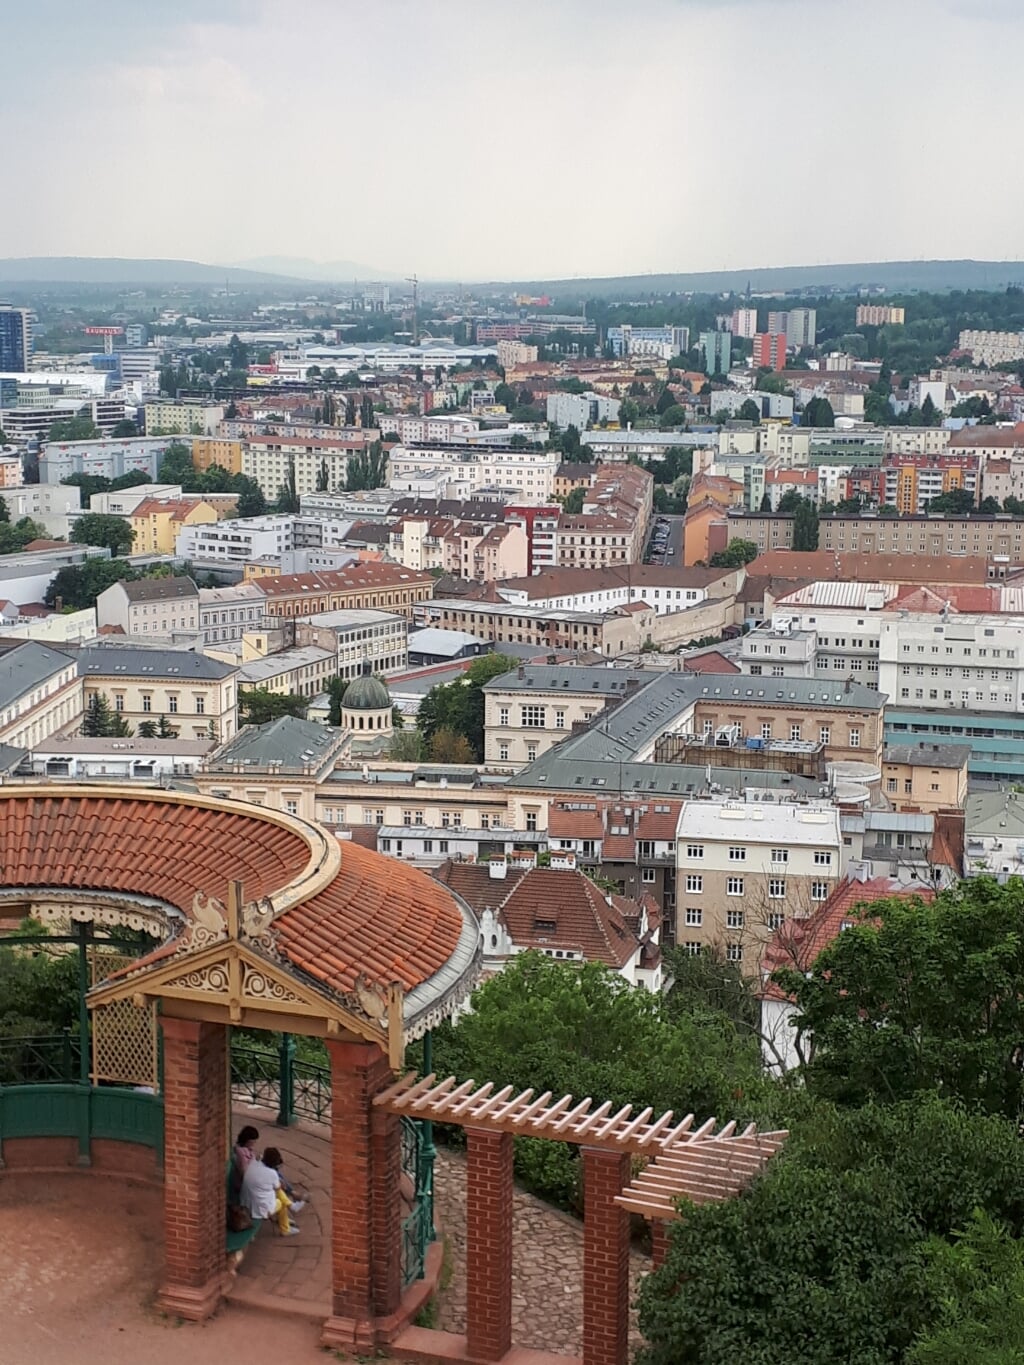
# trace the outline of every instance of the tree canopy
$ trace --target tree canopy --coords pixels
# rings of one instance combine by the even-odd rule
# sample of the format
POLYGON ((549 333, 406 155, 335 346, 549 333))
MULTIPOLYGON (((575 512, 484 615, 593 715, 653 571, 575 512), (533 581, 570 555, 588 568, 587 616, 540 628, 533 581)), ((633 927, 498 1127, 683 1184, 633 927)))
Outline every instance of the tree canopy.
POLYGON ((429 748, 436 732, 447 729, 466 740, 469 757, 446 761, 469 762, 482 760, 484 747, 484 684, 516 667, 516 660, 500 654, 487 654, 476 659, 461 677, 449 683, 437 685, 426 694, 419 708, 418 726, 429 748))
POLYGON ((288 715, 300 718, 305 718, 307 699, 295 693, 281 694, 275 693, 266 688, 249 688, 239 692, 238 703, 240 725, 257 725, 266 723, 288 715))
POLYGON ((135 535, 132 525, 126 518, 111 514, 87 513, 75 521, 70 538, 74 543, 107 547, 113 557, 130 552, 135 535))
POLYGON ((741 538, 737 538, 730 541, 724 549, 713 554, 709 560, 710 567, 730 568, 742 566, 756 559, 758 554, 758 548, 755 542, 741 538))

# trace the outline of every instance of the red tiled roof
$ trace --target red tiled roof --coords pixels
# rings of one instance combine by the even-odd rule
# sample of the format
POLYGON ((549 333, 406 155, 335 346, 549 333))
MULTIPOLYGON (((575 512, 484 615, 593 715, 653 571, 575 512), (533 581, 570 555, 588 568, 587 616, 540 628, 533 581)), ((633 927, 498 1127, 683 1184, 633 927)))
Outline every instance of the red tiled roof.
POLYGON ((600 839, 604 833, 602 815, 596 804, 594 810, 569 809, 563 803, 557 802, 549 805, 548 820, 548 837, 569 838, 587 838, 600 839))
POLYGON ((808 971, 822 951, 837 938, 846 923, 851 921, 872 923, 872 916, 862 908, 883 899, 919 899, 930 901, 934 899, 934 891, 928 887, 910 887, 889 877, 876 877, 864 881, 848 880, 840 883, 817 911, 804 919, 786 919, 767 944, 762 959, 762 970, 765 980, 761 993, 764 998, 784 1000, 787 996, 770 978, 772 972, 785 967, 793 967, 801 971, 808 971))
POLYGON ((583 873, 536 868, 527 873, 500 905, 500 914, 516 946, 581 951, 586 961, 601 961, 614 967, 623 967, 638 950, 638 941, 623 918, 621 909, 607 901, 595 885, 583 873))
POLYGON ((717 651, 712 652, 683 660, 683 671, 691 673, 724 674, 735 674, 741 671, 738 665, 717 651))
MULTIPOLYGON (((300 832, 259 815, 151 795, 134 796, 20 793, 0 791, 0 837, 4 884, 116 891, 149 895, 174 905, 189 917, 196 891, 226 903, 229 880, 241 879, 247 902, 282 892, 306 871, 313 849, 300 832)), ((332 883, 277 915, 272 925, 283 957, 334 992, 349 992, 362 972, 382 986, 397 981, 408 991, 436 973, 452 954, 463 930, 463 915, 446 890, 422 872, 348 842, 341 847, 341 866, 332 883)))
POLYGON ((488 865, 481 863, 465 863, 449 860, 434 870, 434 877, 461 897, 478 914, 485 909, 496 909, 509 892, 526 874, 520 869, 508 867, 505 879, 491 878, 488 865))

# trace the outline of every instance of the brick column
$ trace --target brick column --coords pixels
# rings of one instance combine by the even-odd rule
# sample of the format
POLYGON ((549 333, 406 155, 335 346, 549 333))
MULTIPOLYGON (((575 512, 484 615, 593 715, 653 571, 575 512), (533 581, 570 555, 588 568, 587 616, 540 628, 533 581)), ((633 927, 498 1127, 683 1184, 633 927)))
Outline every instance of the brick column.
POLYGON ((400 1118, 373 1109, 372 1098, 394 1080, 386 1055, 375 1043, 328 1041, 332 1081, 332 1208, 331 1213, 332 1315, 324 1324, 321 1341, 324 1346, 372 1348, 378 1344, 378 1320, 396 1312, 401 1298, 401 1159, 400 1118))
POLYGON ((584 1211, 583 1328, 583 1365, 626 1365, 628 1354, 629 1265, 629 1214, 613 1202, 629 1181, 630 1154, 589 1148, 583 1148, 584 1211))
POLYGON ((228 1116, 227 1075, 227 1029, 221 1025, 166 1017, 161 1019, 164 1067, 164 1210, 166 1257, 165 1281, 156 1302, 163 1311, 196 1322, 209 1316, 219 1305, 224 1281, 226 1258, 225 1136, 228 1116))
POLYGON ((513 1140, 511 1134, 467 1128, 467 1181, 466 1204, 467 1284, 467 1353, 471 1360, 500 1361, 511 1347, 513 1170, 513 1140))
POLYGON ((665 1220, 654 1218, 651 1222, 652 1269, 656 1270, 663 1264, 667 1254, 669 1241, 669 1225, 665 1220))

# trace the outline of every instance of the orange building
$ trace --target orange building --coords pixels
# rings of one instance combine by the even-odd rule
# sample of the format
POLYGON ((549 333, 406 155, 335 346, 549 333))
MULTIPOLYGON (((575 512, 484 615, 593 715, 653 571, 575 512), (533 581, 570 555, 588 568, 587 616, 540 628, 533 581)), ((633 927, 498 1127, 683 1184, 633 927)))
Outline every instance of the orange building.
POLYGON ((202 472, 215 465, 220 467, 232 474, 242 474, 242 446, 240 441, 223 439, 213 437, 205 438, 195 437, 192 442, 192 454, 194 467, 198 472, 202 472))

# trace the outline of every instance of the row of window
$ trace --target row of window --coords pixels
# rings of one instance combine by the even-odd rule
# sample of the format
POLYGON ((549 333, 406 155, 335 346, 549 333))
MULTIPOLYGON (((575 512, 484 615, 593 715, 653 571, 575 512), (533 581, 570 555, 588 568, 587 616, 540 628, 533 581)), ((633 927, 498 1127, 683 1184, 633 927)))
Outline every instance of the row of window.
MULTIPOLYGON (((770 899, 785 899, 787 892, 786 877, 770 877, 767 882, 767 894, 770 899)), ((732 876, 726 878, 726 895, 741 897, 746 894, 744 877, 732 876)), ((704 889, 704 879, 702 874, 687 874, 685 878, 685 889, 688 894, 702 894, 704 889)), ((813 880, 811 884, 811 901, 825 901, 829 893, 829 882, 822 880, 813 880)))
MULTIPOLYGON (((686 848, 686 859, 704 859, 706 846, 702 843, 687 843, 686 848)), ((747 845, 733 845, 728 848, 728 859, 734 862, 745 861, 747 856, 747 845)), ((832 866, 832 852, 828 850, 813 850, 813 861, 816 866, 832 866)), ((777 847, 770 850, 770 860, 775 863, 786 864, 789 860, 789 849, 785 847, 777 847)))
MULTIPOLYGON (((168 693, 166 711, 171 714, 179 714, 179 698, 177 694, 168 693)), ((205 697, 201 695, 193 696, 194 714, 200 715, 205 714, 205 697)), ((116 712, 125 712, 125 693, 114 692, 114 708, 116 712)), ((147 713, 153 712, 152 699, 152 694, 142 694, 142 712, 147 713)))

